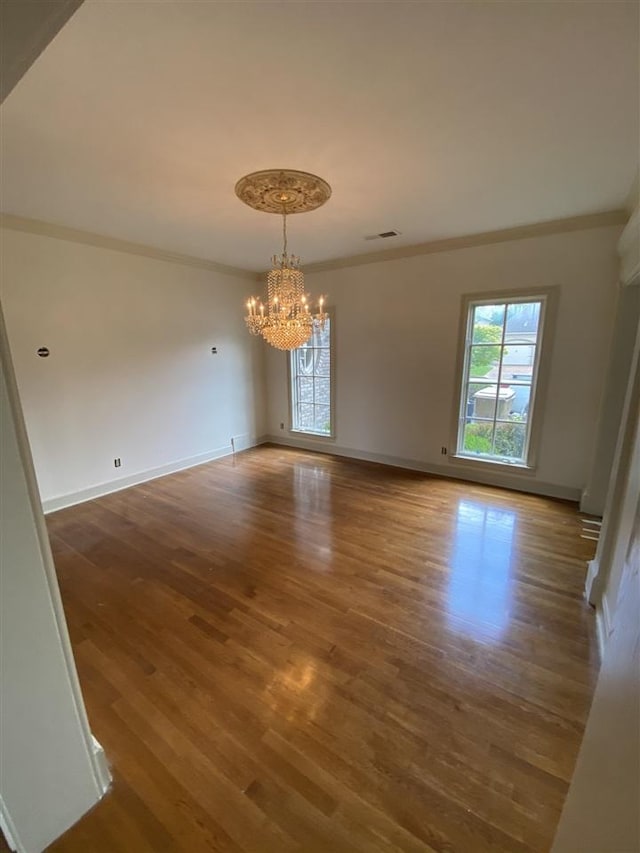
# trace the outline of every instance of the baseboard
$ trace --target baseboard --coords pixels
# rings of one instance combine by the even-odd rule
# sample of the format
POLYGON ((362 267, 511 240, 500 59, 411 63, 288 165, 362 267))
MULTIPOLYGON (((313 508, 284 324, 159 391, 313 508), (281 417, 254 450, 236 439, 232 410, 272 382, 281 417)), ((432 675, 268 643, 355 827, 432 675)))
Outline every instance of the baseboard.
POLYGON ((111 773, 104 749, 94 736, 91 734, 92 742, 93 764, 96 779, 101 797, 107 792, 111 784, 112 778, 111 773))
POLYGON ((19 853, 27 853, 20 841, 18 835, 10 815, 6 808, 4 801, 0 794, 0 831, 4 837, 10 849, 19 853))
MULTIPOLYGON (((93 765, 98 791, 97 803, 108 790, 111 783, 111 774, 103 748, 92 734, 92 742, 91 746, 93 759, 93 765)), ((20 840, 18 833, 1 795, 0 796, 0 831, 4 837, 10 849, 16 853, 27 853, 26 849, 20 840)))
POLYGON ((148 469, 126 477, 91 486, 75 492, 44 500, 42 504, 43 512, 47 514, 149 481, 161 477, 187 469, 230 455, 235 451, 245 450, 264 442, 266 437, 253 437, 246 435, 234 436, 234 448, 231 444, 191 457, 180 459, 152 469, 148 469))
POLYGON ((599 573, 599 561, 595 558, 587 563, 587 574, 585 580, 585 598, 592 605, 597 606, 598 598, 596 587, 597 578, 599 573))
POLYGON ((291 436, 282 437, 271 435, 264 439, 269 443, 376 463, 418 471, 443 477, 541 495, 577 502, 580 498, 580 489, 539 481, 529 477, 523 479, 491 471, 484 472, 476 468, 470 468, 463 471, 449 466, 426 463, 420 460, 410 459, 345 447, 327 441, 291 436))
POLYGON ((596 607, 596 626, 598 647, 601 662, 603 661, 606 648, 612 629, 610 614, 606 597, 603 597, 596 607))
POLYGON ((523 480, 500 473, 469 468, 462 471, 449 466, 425 463, 421 461, 345 447, 321 440, 291 436, 282 437, 275 435, 252 436, 242 435, 234 438, 234 447, 230 444, 196 456, 185 458, 148 470, 43 501, 43 510, 46 514, 140 484, 148 481, 215 460, 252 447, 267 443, 296 448, 418 471, 444 477, 578 502, 581 490, 527 478, 523 480))

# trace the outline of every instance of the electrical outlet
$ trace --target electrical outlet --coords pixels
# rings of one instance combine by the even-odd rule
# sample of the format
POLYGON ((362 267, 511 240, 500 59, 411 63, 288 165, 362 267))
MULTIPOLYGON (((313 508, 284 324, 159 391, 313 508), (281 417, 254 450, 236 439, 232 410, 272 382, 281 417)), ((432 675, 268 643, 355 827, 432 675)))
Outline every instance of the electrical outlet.
POLYGON ((441 449, 441 455, 447 455, 447 448, 446 446, 442 446, 441 449))
POLYGON ((114 461, 114 467, 118 468, 121 467, 121 459, 119 458, 115 458, 114 461))
POLYGON ((284 430, 284 426, 285 428, 284 422, 281 422, 280 425, 280 429, 283 430, 284 430))

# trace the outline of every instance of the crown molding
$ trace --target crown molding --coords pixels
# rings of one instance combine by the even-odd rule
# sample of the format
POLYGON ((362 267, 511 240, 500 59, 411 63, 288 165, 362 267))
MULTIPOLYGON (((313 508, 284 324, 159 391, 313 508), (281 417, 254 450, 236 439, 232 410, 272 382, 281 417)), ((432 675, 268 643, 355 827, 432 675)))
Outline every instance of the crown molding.
MULTIPOLYGON (((625 226, 629 220, 629 213, 622 209, 603 212, 463 236, 450 238, 351 256, 305 265, 304 273, 313 273, 417 256, 530 238, 610 226, 625 226)), ((265 272, 255 272, 188 255, 168 251, 143 244, 136 243, 34 219, 4 213, 0 215, 0 227, 113 250, 178 264, 209 270, 260 283, 264 278, 265 272)))
POLYGON ((235 267, 204 259, 164 250, 150 246, 42 221, 9 214, 1 213, 0 218, 0 227, 4 228, 102 248, 216 272, 249 280, 255 280, 255 273, 235 267))
POLYGON ((622 209, 547 221, 539 223, 451 238, 417 244, 304 265, 304 274, 356 266, 423 255, 450 251, 504 242, 610 226, 624 226, 629 218, 628 212, 622 209))

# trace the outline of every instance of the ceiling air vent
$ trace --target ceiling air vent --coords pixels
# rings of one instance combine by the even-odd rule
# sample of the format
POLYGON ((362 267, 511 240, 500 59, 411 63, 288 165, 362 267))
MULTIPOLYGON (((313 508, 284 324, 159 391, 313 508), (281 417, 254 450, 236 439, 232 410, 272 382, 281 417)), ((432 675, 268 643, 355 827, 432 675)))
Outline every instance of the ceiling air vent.
POLYGON ((374 240, 388 238, 392 237, 399 236, 400 232, 394 230, 390 230, 376 234, 367 236, 366 235, 364 239, 369 241, 374 240))

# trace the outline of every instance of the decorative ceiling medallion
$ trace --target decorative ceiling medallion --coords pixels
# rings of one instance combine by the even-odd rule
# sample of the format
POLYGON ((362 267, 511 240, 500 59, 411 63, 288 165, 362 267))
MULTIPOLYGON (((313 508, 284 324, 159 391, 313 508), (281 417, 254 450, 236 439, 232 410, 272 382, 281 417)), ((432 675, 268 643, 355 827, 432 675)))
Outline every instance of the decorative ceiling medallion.
POLYGON ((254 172, 243 177, 235 185, 235 192, 239 199, 249 206, 259 211, 270 213, 291 214, 311 211, 325 204, 331 196, 331 187, 324 179, 306 172, 286 169, 272 169, 254 172))

